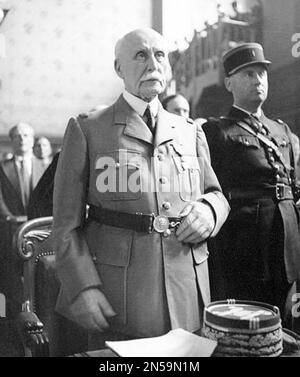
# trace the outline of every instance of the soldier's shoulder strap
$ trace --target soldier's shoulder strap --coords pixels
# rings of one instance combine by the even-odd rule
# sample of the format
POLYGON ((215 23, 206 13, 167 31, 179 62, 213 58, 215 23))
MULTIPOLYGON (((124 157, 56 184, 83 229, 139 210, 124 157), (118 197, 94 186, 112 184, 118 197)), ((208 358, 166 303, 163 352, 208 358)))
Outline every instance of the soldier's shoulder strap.
POLYGON ((220 118, 214 117, 208 117, 207 122, 210 123, 219 123, 220 122, 220 118))
POLYGON ((225 116, 222 116, 218 117, 209 117, 206 124, 211 125, 217 126, 220 127, 227 125, 229 125, 236 121, 234 118, 232 118, 225 116))
POLYGON ((222 116, 218 117, 210 117, 208 118, 208 122, 218 123, 231 122, 236 121, 236 119, 231 117, 225 116, 222 116))

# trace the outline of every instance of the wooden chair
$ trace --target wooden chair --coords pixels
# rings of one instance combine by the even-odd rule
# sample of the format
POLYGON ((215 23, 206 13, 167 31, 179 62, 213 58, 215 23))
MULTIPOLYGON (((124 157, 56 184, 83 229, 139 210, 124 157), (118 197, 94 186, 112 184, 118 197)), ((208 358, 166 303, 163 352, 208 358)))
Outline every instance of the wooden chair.
POLYGON ((16 322, 18 332, 22 340, 25 356, 64 356, 73 354, 78 352, 82 352, 87 349, 87 335, 85 331, 72 322, 66 319, 55 312, 55 305, 60 285, 56 276, 55 265, 55 252, 52 247, 52 234, 51 236, 53 217, 42 217, 36 219, 30 220, 23 224, 17 231, 14 236, 14 246, 23 263, 24 291, 24 296, 22 310, 17 317, 16 322))

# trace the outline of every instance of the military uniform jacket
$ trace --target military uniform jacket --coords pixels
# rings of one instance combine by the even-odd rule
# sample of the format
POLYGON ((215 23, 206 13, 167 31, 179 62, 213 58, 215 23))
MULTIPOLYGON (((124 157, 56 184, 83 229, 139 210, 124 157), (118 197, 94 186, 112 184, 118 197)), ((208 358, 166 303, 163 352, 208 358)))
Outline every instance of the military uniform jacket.
POLYGON ((222 193, 216 177, 210 165, 206 140, 202 131, 182 118, 169 113, 160 107, 157 120, 155 141, 145 122, 127 103, 121 96, 115 104, 101 112, 96 112, 86 117, 71 119, 67 128, 55 178, 54 197, 54 239, 57 256, 57 270, 62 286, 56 309, 67 316, 70 303, 83 289, 99 285, 118 315, 111 323, 111 329, 120 331, 131 336, 156 336, 174 328, 181 327, 191 331, 200 328, 202 301, 206 304, 210 299, 207 265, 208 252, 206 242, 192 247, 178 242, 174 234, 164 237, 156 232, 149 234, 100 224, 94 221, 85 222, 85 205, 89 204, 127 213, 160 214, 168 216, 177 216, 190 200, 204 200, 212 206, 215 215, 216 223, 212 236, 218 233, 228 214, 228 204, 222 193), (102 190, 109 181, 113 190, 102 190), (120 186, 134 182, 134 189, 120 186), (178 187, 173 191, 172 184, 178 187))
MULTIPOLYGON (((272 150, 264 145, 258 138, 240 127, 237 122, 242 121, 254 128, 258 125, 248 114, 232 106, 229 116, 218 119, 212 119, 203 126, 211 152, 212 165, 226 196, 232 191, 259 191, 269 187, 274 187, 278 182, 291 186, 290 171, 285 169, 272 150)), ((255 249, 263 255, 272 237, 272 224, 275 212, 279 209, 283 224, 284 240, 284 250, 285 268, 289 282, 300 278, 300 251, 299 222, 297 209, 293 200, 285 200, 275 203, 271 200, 267 201, 260 198, 229 202, 232 209, 226 224, 227 230, 236 228, 236 239, 242 232, 242 227, 256 226, 257 232, 256 238, 251 240, 253 253, 255 249)), ((272 121, 262 114, 260 121, 268 132, 268 138, 274 142, 283 156, 286 166, 291 167, 292 151, 289 127, 281 121, 272 121)), ((258 278, 268 279, 268 266, 260 270, 258 261, 256 266, 258 278)), ((225 254, 227 246, 220 243, 219 247, 223 248, 225 254)), ((244 265, 245 270, 250 269, 249 262, 244 265)), ((230 256, 228 255, 228 264, 230 264, 230 256)), ((238 258, 242 259, 242 252, 238 258)), ((252 260, 249 254, 247 259, 252 260)), ((232 243, 238 241, 231 240, 232 243)))

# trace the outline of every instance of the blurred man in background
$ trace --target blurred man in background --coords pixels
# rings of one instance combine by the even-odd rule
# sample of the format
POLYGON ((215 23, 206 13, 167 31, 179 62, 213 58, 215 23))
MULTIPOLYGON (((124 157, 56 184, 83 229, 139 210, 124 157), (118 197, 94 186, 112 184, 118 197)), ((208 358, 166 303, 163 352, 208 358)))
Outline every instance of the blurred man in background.
POLYGON ((10 129, 9 135, 13 152, 13 157, 0 163, 0 220, 1 236, 0 265, 2 270, 0 275, 2 290, 7 295, 8 305, 7 303, 9 315, 15 315, 21 308, 22 295, 20 278, 22 273, 20 265, 13 255, 11 246, 12 237, 15 231, 20 224, 27 220, 27 209, 34 189, 42 175, 45 169, 42 161, 35 157, 33 153, 34 137, 34 130, 30 125, 22 122, 16 125, 10 129))
POLYGON ((190 106, 187 100, 183 95, 179 94, 176 94, 168 96, 162 102, 163 108, 172 113, 183 117, 187 119, 189 118, 190 114, 190 106))
MULTIPOLYGON (((179 94, 176 94, 168 96, 162 101, 163 108, 172 113, 183 117, 187 119, 190 117, 190 107, 189 103, 185 97, 183 95, 179 94)), ((194 121, 201 126, 203 124, 208 120, 204 118, 198 118, 194 120, 194 121)))

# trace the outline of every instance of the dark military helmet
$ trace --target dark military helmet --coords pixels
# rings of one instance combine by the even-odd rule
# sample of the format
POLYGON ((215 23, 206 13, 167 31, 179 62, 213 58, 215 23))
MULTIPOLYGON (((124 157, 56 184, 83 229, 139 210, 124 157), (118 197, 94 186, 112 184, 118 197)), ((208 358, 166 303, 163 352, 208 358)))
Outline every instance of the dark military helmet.
POLYGON ((224 54, 222 58, 225 74, 227 77, 235 73, 239 70, 247 66, 257 64, 262 64, 266 66, 270 65, 271 63, 270 61, 265 59, 264 54, 263 48, 260 44, 256 43, 243 43, 231 49, 224 54))

